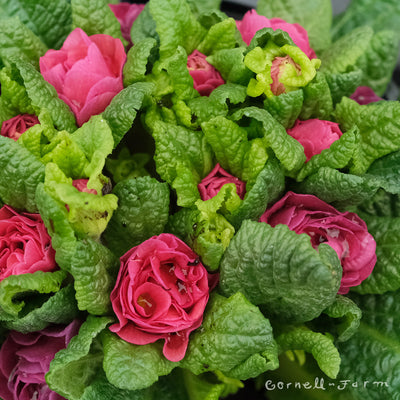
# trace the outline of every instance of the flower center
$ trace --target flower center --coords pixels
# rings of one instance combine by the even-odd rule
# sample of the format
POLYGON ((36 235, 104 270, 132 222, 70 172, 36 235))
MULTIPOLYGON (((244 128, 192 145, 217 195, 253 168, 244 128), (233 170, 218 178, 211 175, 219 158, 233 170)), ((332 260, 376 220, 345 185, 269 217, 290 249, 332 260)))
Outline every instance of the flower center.
POLYGON ((153 300, 149 293, 144 293, 140 295, 137 300, 137 304, 142 307, 146 314, 150 314, 153 310, 152 311, 153 305, 153 300))

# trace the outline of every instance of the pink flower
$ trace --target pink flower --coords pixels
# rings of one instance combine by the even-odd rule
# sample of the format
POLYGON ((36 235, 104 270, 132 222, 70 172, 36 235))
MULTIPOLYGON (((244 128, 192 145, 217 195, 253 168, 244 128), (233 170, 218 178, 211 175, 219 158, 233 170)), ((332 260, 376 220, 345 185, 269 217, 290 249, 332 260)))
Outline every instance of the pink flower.
POLYGON ((73 181, 72 185, 81 192, 84 192, 93 194, 97 194, 97 191, 94 189, 90 189, 87 187, 88 179, 84 178, 82 179, 73 180, 73 181))
POLYGON ((163 234, 149 239, 128 251, 121 259, 121 265, 116 284, 111 294, 112 307, 119 321, 111 326, 110 330, 116 333, 125 341, 139 345, 152 343, 160 339, 166 340, 162 350, 166 358, 172 361, 179 361, 184 357, 188 344, 189 333, 201 325, 205 307, 208 301, 210 288, 214 286, 215 276, 210 276, 196 254, 183 242, 172 234, 163 234))
POLYGON ((51 390, 46 383, 44 375, 48 372, 51 361, 59 350, 66 348, 71 338, 77 334, 81 323, 77 320, 75 320, 67 326, 51 326, 39 332, 35 332, 24 334, 15 331, 11 331, 0 349, 0 395, 3 400, 29 400, 33 399, 42 400, 60 400, 64 398, 51 390))
POLYGON ((271 77, 274 82, 270 85, 272 93, 277 96, 286 92, 286 86, 279 80, 286 66, 289 64, 293 65, 296 69, 297 75, 301 75, 301 68, 288 54, 284 57, 275 57, 272 63, 271 68, 271 77))
POLYGON ((14 117, 3 122, 1 128, 1 132, 0 130, 1 135, 10 138, 14 140, 18 140, 22 133, 23 133, 31 127, 40 123, 36 115, 25 114, 21 114, 14 117))
POLYGON ((304 152, 308 161, 315 155, 330 147, 332 143, 339 139, 343 135, 338 124, 330 121, 315 119, 310 119, 305 121, 297 120, 292 128, 288 129, 287 133, 299 142, 304 148, 304 152))
POLYGON ((110 8, 119 22, 121 26, 121 30, 123 38, 127 40, 131 44, 132 44, 130 32, 133 24, 136 19, 143 10, 146 4, 131 4, 127 2, 122 2, 118 4, 109 4, 110 8))
POLYGON ((49 272, 57 268, 55 260, 55 252, 51 245, 51 239, 39 214, 18 213, 10 207, 6 205, 0 209, 0 281, 11 275, 16 275, 41 271, 49 272))
POLYGON ((361 86, 356 89, 356 91, 349 97, 354 100, 361 105, 365 105, 370 103, 379 101, 384 99, 375 94, 375 92, 370 87, 366 86, 361 86))
POLYGON ((237 193, 242 200, 245 196, 246 190, 246 183, 234 176, 225 171, 218 162, 214 168, 198 185, 198 189, 200 193, 201 199, 205 201, 217 195, 221 189, 223 185, 230 183, 234 183, 236 186, 237 193))
POLYGON ((206 56, 195 49, 188 57, 187 65, 190 74, 193 79, 194 88, 203 96, 209 96, 212 91, 217 87, 225 83, 219 72, 210 64, 206 60, 206 56))
POLYGON ((289 23, 279 18, 268 19, 267 17, 258 14, 254 9, 247 12, 246 13, 241 21, 236 22, 238 30, 239 30, 245 43, 249 45, 256 32, 263 28, 272 28, 273 30, 280 29, 287 32, 295 44, 310 58, 316 58, 316 55, 314 51, 310 46, 307 31, 300 25, 296 23, 294 24, 289 23))
POLYGON ((99 34, 88 37, 82 29, 76 28, 67 38, 60 50, 49 50, 40 60, 40 70, 45 80, 54 86, 59 96, 73 111, 80 126, 93 115, 100 114, 109 104, 114 96, 123 89, 122 71, 126 56, 122 42, 108 35, 99 34))
POLYGON ((376 263, 376 243, 373 237, 368 231, 365 222, 354 213, 348 212, 341 213, 330 205, 312 195, 298 194, 289 191, 285 196, 276 203, 261 216, 260 221, 271 225, 284 224, 298 234, 305 233, 309 235, 313 247, 317 249, 320 243, 325 243, 331 246, 336 252, 341 262, 343 272, 339 294, 346 294, 351 287, 358 285, 370 275, 376 263))

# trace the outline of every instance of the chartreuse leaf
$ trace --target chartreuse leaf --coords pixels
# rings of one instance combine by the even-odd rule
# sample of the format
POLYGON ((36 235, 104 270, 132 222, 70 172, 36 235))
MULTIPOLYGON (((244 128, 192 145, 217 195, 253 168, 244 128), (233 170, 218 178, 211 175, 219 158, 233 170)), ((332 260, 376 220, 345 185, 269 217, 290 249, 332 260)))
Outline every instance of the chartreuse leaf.
POLYGON ((178 46, 182 46, 185 50, 187 54, 191 53, 201 41, 206 33, 204 28, 200 24, 192 12, 188 3, 183 0, 150 0, 149 5, 151 14, 156 23, 156 30, 160 39, 160 59, 166 58, 173 54, 178 46), (170 21, 174 21, 173 25, 170 21))
POLYGON ((148 177, 140 177, 142 178, 130 179, 121 182, 115 186, 113 192, 119 199, 119 205, 110 221, 104 234, 104 238, 109 248, 116 254, 120 256, 133 247, 139 244, 152 236, 162 233, 167 222, 169 213, 169 189, 167 184, 158 182, 156 179, 148 177))
POLYGON ((203 0, 202 2, 198 2, 195 0, 187 0, 188 4, 190 5, 194 12, 196 12, 200 14, 220 9, 221 1, 222 0, 203 0))
POLYGON ((257 11, 260 15, 264 15, 268 18, 280 18, 290 23, 298 23, 307 30, 308 35, 311 46, 317 52, 322 49, 326 48, 330 44, 331 38, 330 30, 332 21, 332 8, 330 0, 319 0, 311 2, 304 0, 286 0, 278 2, 271 0, 260 0, 257 4, 257 11))
POLYGON ((178 198, 178 205, 183 206, 190 206, 200 197, 198 192, 197 185, 201 180, 212 168, 212 153, 210 147, 201 131, 193 131, 181 126, 171 124, 156 120, 152 134, 155 140, 156 149, 154 157, 158 174, 176 190, 178 198))
POLYGON ((114 149, 119 143, 125 134, 131 127, 136 117, 137 113, 145 104, 154 87, 151 83, 136 83, 125 88, 114 97, 109 105, 105 110, 102 115, 107 122, 111 129, 112 136, 114 141, 114 149))
POLYGON ((313 156, 303 167, 299 172, 296 179, 300 182, 306 177, 316 172, 321 168, 326 167, 336 169, 344 168, 350 161, 357 145, 357 137, 358 129, 354 126, 353 128, 346 132, 327 149, 324 150, 320 153, 313 156))
POLYGON ((45 190, 44 185, 39 185, 36 192, 36 200, 42 217, 52 239, 52 245, 56 252, 56 261, 61 268, 71 273, 74 278, 74 286, 79 309, 84 310, 97 315, 108 313, 111 307, 109 297, 115 278, 116 259, 108 249, 92 239, 86 238, 82 240, 78 240, 72 227, 68 220, 68 212, 64 203, 56 200, 45 190))
POLYGON ((25 25, 50 48, 57 49, 61 47, 66 37, 72 30, 71 6, 68 0, 20 0, 16 1, 0 0, 0 8, 4 14, 11 17, 18 16, 21 22, 25 25))
POLYGON ((47 50, 47 46, 26 26, 22 23, 18 17, 1 19, 2 27, 0 34, 0 59, 6 60, 10 57, 18 57, 32 63, 37 70, 39 66, 39 59, 47 50))
POLYGON ((56 128, 60 130, 65 130, 72 132, 76 129, 75 118, 68 106, 59 98, 55 89, 52 85, 45 81, 41 74, 28 62, 22 59, 14 58, 9 60, 11 67, 11 77, 18 82, 18 84, 25 88, 26 94, 30 101, 30 105, 37 115, 42 109, 46 109, 50 114, 56 128))
POLYGON ((383 293, 389 290, 393 291, 400 288, 400 270, 399 266, 400 256, 400 217, 385 217, 371 216, 364 214, 360 214, 367 224, 368 230, 374 238, 377 244, 376 251, 377 257, 377 261, 371 275, 358 286, 354 290, 362 294, 369 293, 383 293))
POLYGON ((87 319, 80 328, 78 335, 74 336, 68 344, 67 348, 59 351, 51 362, 49 371, 46 375, 46 382, 52 390, 71 400, 80 400, 85 390, 96 377, 101 370, 101 366, 103 355, 99 341, 98 336, 112 320, 108 317, 96 317, 89 315, 87 319))
POLYGON ((313 194, 322 200, 328 203, 334 203, 335 207, 339 208, 343 206, 357 205, 373 196, 379 188, 379 181, 368 176, 359 176, 341 172, 335 169, 327 167, 321 167, 313 174, 296 186, 296 191, 303 193, 313 194))
POLYGON ((131 344, 121 339, 116 335, 106 330, 102 336, 102 340, 104 355, 104 360, 103 367, 108 379, 110 383, 122 389, 133 390, 140 390, 148 387, 158 380, 159 376, 168 374, 180 363, 175 363, 168 360, 163 356, 161 343, 156 343, 144 345, 137 345, 131 344))
POLYGON ((265 371, 277 368, 278 364, 277 353, 277 347, 272 335, 272 329, 270 323, 262 314, 257 307, 252 304, 239 292, 228 298, 223 297, 217 294, 213 294, 208 304, 201 329, 193 334, 185 358, 181 361, 182 366, 197 374, 208 371, 220 371, 228 377, 239 379, 246 379, 257 376, 265 371))
POLYGON ((379 102, 379 103, 363 106, 345 96, 337 106, 335 112, 335 116, 341 127, 345 130, 351 129, 353 125, 358 125, 360 136, 360 142, 355 151, 353 158, 353 164, 349 172, 359 175, 365 173, 373 161, 390 153, 400 149, 400 127, 396 117, 400 112, 400 103, 396 101, 379 102))
POLYGON ((329 245, 321 244, 317 251, 313 249, 308 235, 299 235, 292 231, 285 225, 278 225, 274 228, 265 223, 249 221, 244 221, 240 229, 231 241, 223 257, 220 268, 220 287, 223 294, 228 295, 240 291, 254 304, 262 306, 267 314, 288 322, 302 322, 311 320, 320 315, 323 310, 333 303, 340 284, 342 269, 335 251, 329 245))
POLYGON ((44 181, 44 173, 45 169, 44 165, 37 160, 30 152, 13 140, 0 135, 0 145, 1 149, 0 156, 0 167, 1 171, 0 182, 0 198, 7 204, 17 209, 23 209, 29 212, 37 212, 37 207, 35 201, 35 194, 36 188, 39 183, 44 181))
POLYGON ((87 35, 102 34, 106 34, 121 40, 126 45, 126 41, 122 36, 120 24, 105 0, 71 0, 72 14, 72 21, 74 28, 78 27, 85 31, 87 35))
POLYGON ((314 332, 304 326, 290 327, 284 332, 279 335, 276 339, 280 353, 287 351, 302 350, 311 353, 318 363, 321 370, 330 378, 335 379, 338 373, 341 359, 339 353, 333 342, 332 338, 320 333, 314 332))

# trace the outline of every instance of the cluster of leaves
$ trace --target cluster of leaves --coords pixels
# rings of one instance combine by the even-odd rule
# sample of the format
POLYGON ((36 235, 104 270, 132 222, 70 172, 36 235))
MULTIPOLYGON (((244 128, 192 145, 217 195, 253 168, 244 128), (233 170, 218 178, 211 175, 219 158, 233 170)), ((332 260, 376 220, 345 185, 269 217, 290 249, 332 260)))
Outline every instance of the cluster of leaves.
MULTIPOLYGON (((0 283, 0 319, 4 328, 26 332, 39 330, 51 323, 66 323, 78 316, 86 320, 67 348, 56 354, 46 379, 52 389, 69 399, 168 399, 213 400, 236 392, 247 378, 295 376, 294 367, 308 378, 314 373, 309 361, 300 369, 295 359, 304 361, 304 352, 311 353, 322 373, 332 379, 364 375, 366 380, 383 379, 398 363, 398 342, 396 298, 400 285, 400 210, 399 205, 400 103, 386 101, 363 107, 348 98, 358 86, 366 84, 382 95, 388 83, 397 58, 398 32, 363 26, 357 22, 362 0, 336 21, 331 39, 331 1, 259 0, 258 13, 302 24, 308 30, 310 41, 323 63, 313 80, 303 88, 271 98, 248 98, 246 88, 253 75, 244 62, 245 54, 270 40, 289 43, 288 35, 261 30, 248 47, 243 43, 233 19, 219 11, 220 1, 150 0, 130 31, 134 45, 129 51, 124 69, 124 88, 112 101, 105 111, 77 129, 72 113, 38 71, 38 59, 50 48, 58 49, 75 26, 90 34, 103 33, 122 39, 119 24, 104 0, 0 1, 2 29, 0 36, 1 83, 0 122, 22 113, 37 114, 41 123, 29 129, 17 142, 0 137, 0 200, 21 211, 40 212, 50 234, 60 271, 10 277, 0 283), (201 329, 192 334, 187 354, 180 363, 171 363, 163 357, 159 343, 142 346, 128 344, 106 329, 113 320, 109 297, 118 269, 118 257, 148 238, 163 232, 172 232, 191 246, 210 271, 220 271, 220 282, 207 307, 201 329), (364 218, 377 242, 378 262, 371 277, 356 289, 360 295, 337 296, 342 268, 334 250, 323 243, 315 251, 307 236, 295 234, 283 226, 272 227, 256 222, 265 209, 289 189, 318 196, 340 209, 351 209, 364 218), (339 122, 345 134, 329 148, 306 163, 302 146, 285 132, 298 119, 320 118, 339 122), (186 66, 188 54, 198 48, 227 81, 206 97, 199 97, 186 66), (242 201, 232 185, 226 185, 215 198, 202 201, 196 185, 218 164, 246 183, 246 195, 242 201), (84 177, 97 194, 77 192, 71 181, 84 177), (376 359, 376 370, 366 370, 369 359, 376 359)), ((400 384, 393 373, 386 396, 395 396, 400 384)), ((354 394, 366 398, 380 398, 377 390, 354 394)))

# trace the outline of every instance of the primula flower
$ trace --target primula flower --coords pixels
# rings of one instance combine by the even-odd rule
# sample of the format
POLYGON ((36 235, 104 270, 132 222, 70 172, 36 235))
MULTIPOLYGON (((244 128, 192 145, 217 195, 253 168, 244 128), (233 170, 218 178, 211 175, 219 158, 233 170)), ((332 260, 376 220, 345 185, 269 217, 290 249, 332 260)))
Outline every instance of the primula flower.
POLYGON ((163 234, 153 237, 128 251, 121 259, 121 265, 116 284, 111 294, 112 306, 119 322, 114 324, 109 329, 128 342, 139 345, 152 343, 160 339, 166 340, 162 350, 165 357, 171 361, 180 361, 184 356, 187 348, 190 333, 201 325, 205 307, 208 301, 210 288, 214 286, 215 276, 210 276, 196 254, 183 242, 172 234, 163 234))
POLYGON ((263 28, 272 28, 273 30, 280 29, 287 32, 295 44, 310 58, 316 58, 316 55, 314 51, 310 46, 307 31, 300 25, 296 23, 292 24, 285 21, 283 19, 277 18, 268 19, 267 17, 260 15, 254 9, 245 13, 241 21, 236 21, 237 28, 241 34, 243 39, 247 45, 249 45, 256 32, 263 28))
POLYGON ((5 205, 0 210, 0 281, 11 275, 16 275, 41 271, 49 272, 55 270, 57 267, 55 260, 55 252, 51 245, 51 239, 47 231, 40 214, 18 213, 9 206, 5 205))
POLYGON ((194 50, 188 57, 187 64, 188 69, 190 74, 193 79, 194 88, 203 96, 209 96, 212 91, 217 87, 225 83, 219 72, 210 64, 206 60, 206 55, 202 54, 198 50, 194 50))
POLYGON ((379 97, 370 87, 366 86, 359 86, 356 90, 350 97, 351 99, 355 100, 358 104, 363 105, 383 100, 383 98, 379 97))
POLYGON ((88 179, 84 178, 83 179, 79 179, 73 180, 72 184, 75 188, 81 192, 84 192, 93 194, 97 194, 97 191, 94 189, 90 189, 87 187, 88 179))
POLYGON ((73 111, 80 126, 87 121, 93 115, 99 114, 104 111, 111 101, 113 97, 123 89, 122 71, 126 58, 124 47, 120 40, 104 34, 100 34, 89 36, 80 28, 76 28, 67 38, 60 50, 49 50, 40 60, 40 70, 45 80, 54 86, 59 96, 73 111))
POLYGON ((330 245, 336 252, 341 262, 343 271, 339 294, 347 294, 350 288, 358 285, 370 275, 376 263, 376 243, 372 235, 368 232, 366 224, 357 214, 349 212, 341 213, 333 207, 313 195, 299 194, 289 192, 261 216, 260 221, 265 222, 274 227, 278 224, 285 224, 292 230, 299 234, 305 233, 310 236, 312 246, 316 249, 322 242, 330 245))
POLYGON ((205 201, 217 195, 218 193, 225 184, 234 183, 236 186, 237 193, 242 200, 245 196, 246 190, 246 186, 245 182, 241 181, 236 177, 230 174, 221 167, 219 162, 210 173, 198 184, 198 188, 200 193, 201 199, 205 201))
POLYGON ((16 141, 22 134, 31 127, 35 125, 40 123, 36 115, 26 114, 22 114, 14 117, 3 122, 1 128, 0 135, 10 138, 16 141))
POLYGON ((133 23, 136 19, 143 10, 146 4, 131 4, 127 2, 122 2, 117 4, 109 4, 110 8, 119 22, 121 26, 121 30, 123 38, 129 42, 132 46, 131 36, 130 34, 133 23))
POLYGON ((4 400, 60 400, 64 398, 51 390, 46 383, 45 376, 49 369, 50 363, 59 350, 66 348, 71 338, 77 334, 81 323, 80 321, 74 320, 67 326, 51 326, 39 332, 34 332, 26 334, 14 331, 11 331, 0 349, 0 397, 4 400))
POLYGON ((299 142, 304 148, 304 152, 306 156, 307 163, 311 158, 313 156, 320 153, 324 150, 329 148, 331 144, 340 138, 342 134, 338 124, 330 121, 315 119, 304 120, 306 121, 297 120, 292 128, 288 129, 287 133, 299 142))

